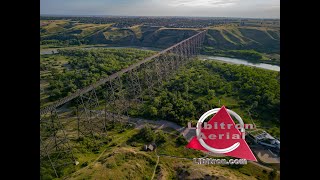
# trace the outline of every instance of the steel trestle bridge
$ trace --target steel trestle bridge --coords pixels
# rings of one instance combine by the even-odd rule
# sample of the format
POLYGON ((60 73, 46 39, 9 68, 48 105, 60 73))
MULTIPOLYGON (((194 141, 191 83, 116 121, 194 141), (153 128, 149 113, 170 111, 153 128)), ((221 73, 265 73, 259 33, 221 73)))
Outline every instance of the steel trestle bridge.
POLYGON ((94 139, 102 135, 107 135, 106 125, 110 123, 121 120, 121 115, 128 115, 129 108, 133 105, 143 101, 145 97, 154 98, 154 89, 161 86, 174 73, 182 66, 190 61, 199 54, 206 34, 206 29, 152 56, 133 64, 126 68, 75 92, 67 97, 63 98, 44 108, 40 109, 40 166, 51 166, 58 178, 57 168, 67 164, 76 162, 70 141, 71 137, 91 137, 94 139), (66 129, 65 127, 68 123, 72 123, 69 119, 75 119, 74 124, 75 130, 66 129), (65 110, 68 105, 73 107, 72 114, 65 110))

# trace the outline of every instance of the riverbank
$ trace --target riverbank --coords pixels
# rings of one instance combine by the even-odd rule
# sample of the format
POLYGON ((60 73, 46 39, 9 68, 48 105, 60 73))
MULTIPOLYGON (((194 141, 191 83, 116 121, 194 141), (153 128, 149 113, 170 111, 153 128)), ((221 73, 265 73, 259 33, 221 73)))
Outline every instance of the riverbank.
POLYGON ((240 59, 246 59, 246 61, 248 61, 252 63, 264 63, 274 65, 279 65, 280 67, 280 54, 274 53, 264 53, 258 52, 254 50, 221 50, 215 49, 212 47, 204 46, 201 54, 209 56, 213 56, 226 57, 240 59))
MULTIPOLYGON (((267 64, 280 66, 280 60, 276 60, 268 59, 265 57, 266 58, 256 60, 250 59, 246 59, 246 61, 253 63, 262 63, 267 64)), ((205 54, 203 55, 212 56, 225 57, 229 58, 240 59, 245 59, 246 57, 230 55, 231 54, 219 54, 215 55, 209 54, 205 54)))
POLYGON ((231 58, 227 57, 213 56, 201 55, 200 54, 199 59, 204 60, 212 60, 226 63, 235 64, 240 64, 253 67, 259 68, 276 71, 280 71, 280 66, 276 65, 274 65, 263 63, 253 63, 249 61, 243 59, 231 58))
MULTIPOLYGON (((241 64, 265 69, 277 71, 280 71, 280 67, 277 63, 271 64, 273 63, 266 63, 267 60, 261 60, 252 62, 251 60, 234 58, 230 57, 222 56, 220 56, 200 55, 199 58, 203 60, 215 60, 230 63, 237 64, 241 64)), ((81 46, 73 47, 75 46, 70 47, 58 48, 44 49, 40 49, 40 53, 41 55, 58 53, 57 49, 86 49, 105 48, 116 48, 114 49, 121 48, 131 48, 145 50, 160 51, 163 49, 159 49, 151 47, 142 47, 130 46, 126 47, 122 46, 116 46, 96 45, 84 45, 86 46, 81 46)))

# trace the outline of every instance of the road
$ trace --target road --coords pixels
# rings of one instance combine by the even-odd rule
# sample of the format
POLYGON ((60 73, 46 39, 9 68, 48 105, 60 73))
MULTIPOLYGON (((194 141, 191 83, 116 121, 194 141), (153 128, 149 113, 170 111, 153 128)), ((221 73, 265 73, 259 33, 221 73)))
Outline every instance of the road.
MULTIPOLYGON (((127 116, 121 115, 117 115, 109 113, 108 112, 108 116, 113 116, 119 121, 127 122, 132 123, 136 125, 135 128, 140 129, 146 125, 148 124, 152 125, 156 125, 154 127, 157 129, 162 129, 168 127, 174 129, 179 132, 189 141, 190 141, 190 133, 194 133, 189 129, 185 127, 183 127, 173 122, 168 121, 164 120, 150 120, 139 118, 132 118, 127 116)), ((248 162, 252 164, 260 167, 266 170, 272 171, 273 169, 271 168, 255 162, 249 161, 248 162)), ((88 168, 89 166, 93 164, 104 154, 105 150, 104 150, 95 161, 94 161, 84 168, 88 168)), ((168 155, 158 155, 157 153, 158 160, 157 158, 157 163, 154 171, 153 176, 155 175, 155 171, 157 166, 159 162, 159 157, 162 156, 170 156, 168 155)), ((104 117, 104 111, 99 111, 100 115, 104 117)), ((171 156, 170 157, 177 158, 181 158, 183 157, 179 157, 171 156)), ((75 174, 80 171, 79 170, 74 173, 72 174, 75 174)), ((280 171, 276 171, 279 173, 280 175, 280 171)))
POLYGON ((155 151, 157 155, 157 162, 155 166, 153 174, 151 180, 153 180, 156 173, 156 169, 158 165, 160 156, 158 155, 156 149, 155 151))
MULTIPOLYGON (((130 122, 136 122, 140 124, 141 123, 145 125, 146 123, 151 124, 155 124, 159 126, 159 128, 168 127, 170 127, 178 131, 189 141, 190 140, 186 137, 190 132, 191 131, 187 128, 180 126, 175 123, 164 120, 154 121, 156 120, 149 120, 137 118, 128 118, 132 121, 130 122)), ((252 164, 260 167, 266 170, 272 171, 273 169, 269 167, 263 165, 256 162, 251 161, 247 161, 252 164)), ((179 157, 178 157, 170 156, 176 158, 181 158, 179 157)), ((280 174, 280 171, 278 171, 276 172, 280 174)), ((158 154, 158 158, 159 160, 159 156, 158 154)), ((167 156, 169 155, 165 155, 163 156, 167 156)), ((162 156, 164 155, 159 155, 162 156)))

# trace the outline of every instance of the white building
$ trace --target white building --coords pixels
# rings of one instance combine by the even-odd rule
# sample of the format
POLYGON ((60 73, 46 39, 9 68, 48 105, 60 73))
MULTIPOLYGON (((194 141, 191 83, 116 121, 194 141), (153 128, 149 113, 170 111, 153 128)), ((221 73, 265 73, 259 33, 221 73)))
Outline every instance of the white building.
POLYGON ((280 140, 277 139, 272 136, 266 132, 264 131, 262 131, 262 132, 255 135, 250 134, 254 139, 256 142, 257 143, 268 147, 275 148, 275 149, 280 150, 280 140))

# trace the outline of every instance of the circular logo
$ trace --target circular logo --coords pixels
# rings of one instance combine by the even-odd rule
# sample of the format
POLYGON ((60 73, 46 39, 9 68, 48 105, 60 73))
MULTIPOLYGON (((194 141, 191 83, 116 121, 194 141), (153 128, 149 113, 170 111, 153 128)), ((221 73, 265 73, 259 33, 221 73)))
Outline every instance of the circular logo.
MULTIPOLYGON (((201 116, 197 123, 197 127, 196 132, 197 138, 199 142, 203 147, 209 151, 214 152, 212 153, 217 153, 221 154, 222 153, 226 153, 230 152, 234 150, 240 146, 240 143, 238 142, 227 148, 220 149, 212 147, 206 144, 200 135, 201 128, 201 124, 205 121, 206 118, 213 114, 215 114, 222 108, 216 108, 208 111, 201 116)), ((226 109, 229 114, 234 116, 239 122, 241 126, 241 132, 243 133, 245 132, 244 125, 243 121, 239 115, 233 111, 228 109, 226 109)))

